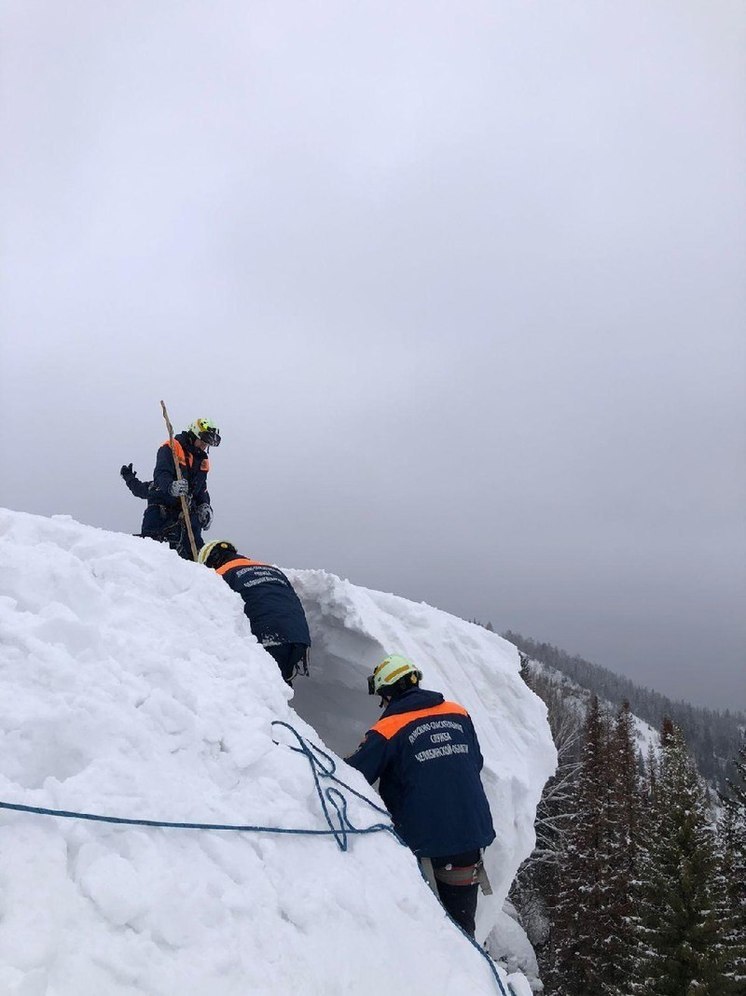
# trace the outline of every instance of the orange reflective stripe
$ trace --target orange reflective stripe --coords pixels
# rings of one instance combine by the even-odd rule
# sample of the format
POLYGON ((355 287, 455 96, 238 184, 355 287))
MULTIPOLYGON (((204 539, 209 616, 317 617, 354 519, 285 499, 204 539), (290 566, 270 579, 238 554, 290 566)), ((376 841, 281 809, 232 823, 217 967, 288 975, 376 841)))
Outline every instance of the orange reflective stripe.
MULTIPOLYGON (((191 453, 187 456, 180 442, 174 437, 173 444, 173 451, 176 455, 179 465, 191 467, 193 459, 191 453)), ((171 446, 170 440, 166 440, 162 445, 171 446)))
POLYGON ((261 562, 251 560, 247 558, 237 558, 216 569, 216 572, 221 576, 233 568, 240 566, 271 566, 261 562))
POLYGON ((427 717, 448 714, 455 714, 469 717, 467 710, 458 704, 451 702, 445 702, 440 705, 415 711, 382 718, 371 728, 388 740, 401 730, 404 726, 427 717))

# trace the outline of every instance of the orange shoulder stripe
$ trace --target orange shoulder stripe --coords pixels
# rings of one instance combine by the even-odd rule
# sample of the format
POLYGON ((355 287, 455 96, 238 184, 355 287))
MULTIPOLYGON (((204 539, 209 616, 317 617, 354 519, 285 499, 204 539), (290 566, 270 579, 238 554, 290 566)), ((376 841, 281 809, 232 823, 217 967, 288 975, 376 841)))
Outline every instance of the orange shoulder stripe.
POLYGON ((246 558, 237 558, 216 569, 216 573, 222 576, 226 572, 239 566, 270 566, 266 564, 246 558))
MULTIPOLYGON (((174 437, 172 449, 177 458, 180 465, 187 466, 187 465, 191 466, 192 461, 190 453, 188 462, 187 457, 181 443, 174 437)), ((171 442, 167 439, 162 445, 171 447, 171 442)))
POLYGON ((431 716, 437 716, 447 714, 455 714, 468 717, 467 709, 458 704, 446 701, 436 706, 382 718, 371 729, 389 740, 405 726, 409 724, 431 716))

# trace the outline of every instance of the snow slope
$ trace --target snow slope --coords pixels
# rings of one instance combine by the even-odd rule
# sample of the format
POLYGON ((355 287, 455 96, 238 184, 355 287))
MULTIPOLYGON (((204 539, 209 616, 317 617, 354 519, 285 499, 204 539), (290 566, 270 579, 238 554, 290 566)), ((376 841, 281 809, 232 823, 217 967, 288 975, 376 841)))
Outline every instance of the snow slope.
MULTIPOLYGON (((579 722, 584 719, 593 694, 591 690, 579 684, 563 673, 545 662, 531 657, 529 662, 532 669, 541 674, 559 689, 565 702, 577 712, 579 722)), ((634 713, 630 713, 633 723, 637 748, 645 758, 651 748, 656 753, 660 748, 660 734, 649 724, 634 713)), ((619 706, 606 699, 599 698, 600 707, 612 716, 618 714, 619 706)))
MULTIPOLYGON (((66 517, 42 518, 0 509, 0 802, 137 819, 327 829, 307 759, 292 749, 293 735, 272 721, 290 723, 304 738, 343 754, 351 749, 377 713, 364 679, 383 651, 398 650, 415 658, 426 673, 424 683, 460 700, 473 715, 486 759, 484 777, 499 837, 486 856, 496 896, 482 903, 479 928, 483 937, 496 920, 511 877, 533 845, 533 811, 555 758, 542 703, 521 683, 515 649, 494 635, 426 606, 356 587, 320 571, 289 571, 307 608, 314 644, 311 679, 297 681, 295 697, 251 634, 239 599, 215 573, 183 561, 159 544, 83 526, 66 517)), ((352 838, 344 854, 330 837, 123 826, 0 810, 0 993, 21 996, 237 996, 241 994, 363 994, 389 991, 460 996, 498 991, 485 959, 447 918, 421 878, 412 855, 385 831, 352 838)), ((348 793, 348 817, 357 828, 379 823, 384 817, 348 793)), ((338 761, 337 775, 374 802, 381 802, 359 774, 338 761)), ((517 996, 530 990, 522 976, 510 978, 517 996)))

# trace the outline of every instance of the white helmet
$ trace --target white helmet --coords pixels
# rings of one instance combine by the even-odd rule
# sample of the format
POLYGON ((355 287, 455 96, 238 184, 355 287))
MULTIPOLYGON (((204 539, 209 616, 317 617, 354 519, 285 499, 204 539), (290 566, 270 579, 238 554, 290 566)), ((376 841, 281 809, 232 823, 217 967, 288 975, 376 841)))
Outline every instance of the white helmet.
POLYGON ((379 663, 372 674, 368 679, 368 693, 384 695, 386 689, 390 689, 402 679, 411 676, 407 684, 417 685, 423 676, 421 671, 407 658, 398 654, 390 654, 379 663))

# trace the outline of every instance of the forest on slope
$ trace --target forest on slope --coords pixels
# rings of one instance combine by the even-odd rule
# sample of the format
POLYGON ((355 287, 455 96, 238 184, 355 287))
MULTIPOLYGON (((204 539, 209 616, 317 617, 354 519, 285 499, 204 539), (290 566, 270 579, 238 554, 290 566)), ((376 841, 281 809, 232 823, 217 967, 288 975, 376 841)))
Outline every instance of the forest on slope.
POLYGON ((658 692, 638 685, 629 679, 588 661, 577 655, 571 655, 550 643, 540 642, 509 630, 501 635, 530 658, 541 662, 557 670, 592 694, 618 708, 627 701, 632 712, 658 731, 667 717, 681 730, 702 776, 719 789, 734 775, 733 760, 739 750, 746 726, 746 716, 743 712, 721 711, 699 707, 682 700, 673 700, 658 692))
POLYGON ((746 741, 742 740, 732 764, 733 775, 720 795, 701 776, 680 727, 665 717, 659 735, 651 738, 625 702, 618 708, 521 650, 523 680, 545 701, 558 755, 558 770, 546 785, 536 814, 536 848, 521 868, 511 890, 511 900, 535 950, 545 996, 647 996, 651 993, 700 993, 704 996, 742 996, 746 991, 746 741))

